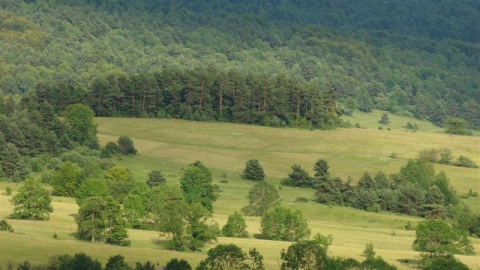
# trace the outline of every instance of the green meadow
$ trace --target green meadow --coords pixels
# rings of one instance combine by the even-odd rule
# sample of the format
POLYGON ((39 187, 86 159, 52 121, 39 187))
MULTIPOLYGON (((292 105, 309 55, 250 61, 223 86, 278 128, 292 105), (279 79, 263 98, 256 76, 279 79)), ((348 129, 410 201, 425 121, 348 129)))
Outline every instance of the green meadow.
MULTIPOLYGON (((134 141, 139 153, 136 157, 125 157, 115 162, 130 169, 138 181, 145 181, 149 172, 154 169, 162 170, 169 184, 176 184, 182 173, 182 168, 199 159, 212 170, 215 183, 220 186, 220 196, 214 206, 213 220, 223 227, 229 214, 239 210, 247 204, 246 196, 253 183, 240 178, 246 160, 253 158, 260 160, 267 176, 266 180, 279 187, 283 205, 301 210, 308 221, 313 234, 318 233, 334 236, 330 252, 332 256, 350 257, 360 260, 366 243, 373 243, 376 253, 402 270, 411 267, 401 261, 418 259, 418 253, 411 248, 416 232, 404 230, 408 221, 414 226, 423 219, 387 213, 374 213, 347 208, 322 205, 311 200, 307 202, 296 202, 296 198, 303 197, 314 200, 314 190, 278 186, 281 179, 287 176, 293 164, 298 164, 312 173, 312 166, 320 157, 328 161, 331 174, 346 180, 350 176, 355 183, 363 172, 368 171, 373 174, 381 170, 387 173, 397 172, 410 159, 416 158, 419 151, 429 148, 450 148, 454 156, 465 155, 480 165, 480 136, 454 136, 441 133, 442 129, 428 123, 409 118, 389 115, 391 123, 382 130, 378 129, 381 111, 368 114, 356 114, 347 118, 352 124, 359 123, 361 128, 343 128, 327 131, 285 128, 284 129, 225 123, 194 122, 169 119, 97 118, 99 137, 102 146, 124 134, 134 141), (418 132, 407 131, 405 127, 408 122, 418 125, 418 132), (220 179, 226 179, 228 183, 220 183, 220 179)), ((16 264, 26 259, 35 264, 46 263, 49 256, 83 251, 105 263, 111 255, 122 254, 129 263, 150 261, 164 264, 172 258, 185 258, 195 267, 205 256, 206 251, 217 243, 212 243, 201 252, 185 253, 163 250, 158 232, 129 230, 132 247, 119 247, 77 241, 71 234, 77 230, 73 217, 77 210, 77 206, 72 198, 54 197, 54 210, 48 222, 9 220, 14 229, 14 233, 0 232, 0 266, 5 268, 10 262, 16 264)), ((219 243, 233 243, 245 249, 256 247, 263 254, 267 269, 279 269, 281 249, 288 247, 290 243, 255 239, 260 232, 260 218, 246 217, 249 234, 248 239, 218 238, 219 243)), ((480 170, 435 164, 435 172, 444 171, 453 186, 461 196, 472 190, 480 193, 480 170)), ((8 216, 11 212, 10 197, 3 193, 8 185, 16 190, 18 185, 1 182, 0 187, 0 218, 8 216)), ((477 255, 456 257, 473 269, 480 269, 480 239, 471 239, 477 255)), ((480 212, 480 198, 463 199, 475 210, 480 212)))

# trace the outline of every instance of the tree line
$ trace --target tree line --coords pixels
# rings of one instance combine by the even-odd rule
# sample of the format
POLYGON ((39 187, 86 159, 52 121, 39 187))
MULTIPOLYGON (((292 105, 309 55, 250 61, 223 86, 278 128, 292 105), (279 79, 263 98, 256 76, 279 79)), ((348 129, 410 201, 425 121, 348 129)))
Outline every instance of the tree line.
POLYGON ((196 68, 191 70, 175 68, 168 68, 159 72, 131 75, 120 73, 113 73, 93 81, 89 91, 77 91, 78 87, 70 87, 64 84, 47 86, 42 84, 36 87, 32 99, 37 99, 40 103, 48 102, 59 112, 67 105, 82 100, 93 109, 96 117, 146 117, 175 118, 202 121, 221 121, 263 125, 276 127, 289 126, 320 128, 326 129, 338 126, 340 122, 335 93, 332 86, 315 81, 306 82, 289 74, 282 74, 271 76, 264 74, 245 73, 238 70, 222 71, 212 68, 196 68))
POLYGON ((355 110, 368 111, 379 109, 428 120, 441 126, 449 116, 465 119, 473 129, 480 126, 478 85, 480 50, 477 44, 459 36, 472 37, 467 31, 479 31, 471 27, 472 5, 466 2, 409 1, 401 5, 376 1, 367 7, 354 2, 336 3, 310 1, 308 5, 290 1, 257 3, 231 2, 219 5, 217 1, 208 1, 201 5, 187 1, 164 1, 161 6, 158 1, 92 1, 74 0, 57 3, 47 0, 36 1, 9 1, 2 4, 0 35, 3 41, 0 45, 3 56, 0 62, 0 89, 7 94, 26 93, 33 90, 40 84, 62 83, 80 93, 86 89, 91 90, 96 79, 105 80, 110 73, 141 74, 160 72, 166 68, 177 67, 187 69, 213 67, 218 70, 238 69, 268 77, 278 74, 291 74, 308 82, 315 80, 324 87, 330 84, 345 113, 355 110), (394 7, 398 11, 406 12, 410 16, 385 16, 385 6, 394 7), (350 23, 353 15, 357 14, 355 22, 366 19, 361 30, 350 23), (366 17, 373 12, 383 14, 384 19, 366 17), (413 10, 417 11, 417 19, 409 21, 413 10), (328 28, 324 25, 335 27, 347 27, 341 30, 328 28), (424 14, 423 10, 438 10, 434 13, 424 14), (462 20, 458 20, 457 12, 463 14, 462 20), (438 27, 442 30, 424 30, 438 27), (431 39, 419 35, 429 35, 431 39), (444 16, 436 18, 441 12, 444 16))

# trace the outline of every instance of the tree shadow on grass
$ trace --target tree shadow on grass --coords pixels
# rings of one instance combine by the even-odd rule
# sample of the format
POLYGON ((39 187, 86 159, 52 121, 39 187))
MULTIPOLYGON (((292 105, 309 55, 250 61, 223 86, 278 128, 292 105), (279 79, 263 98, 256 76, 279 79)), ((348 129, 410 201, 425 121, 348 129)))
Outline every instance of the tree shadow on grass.
POLYGON ((422 269, 422 265, 420 261, 416 259, 397 259, 402 265, 408 269, 422 269))

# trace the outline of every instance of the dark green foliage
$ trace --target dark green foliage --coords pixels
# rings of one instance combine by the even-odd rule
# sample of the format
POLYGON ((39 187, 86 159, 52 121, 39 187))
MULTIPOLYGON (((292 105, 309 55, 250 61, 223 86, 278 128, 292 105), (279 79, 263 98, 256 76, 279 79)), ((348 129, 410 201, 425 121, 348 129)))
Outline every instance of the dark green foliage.
POLYGON ((301 187, 310 187, 310 188, 314 186, 314 179, 311 177, 309 175, 300 165, 296 165, 292 166, 292 172, 288 175, 289 177, 283 180, 282 181, 282 185, 301 187))
POLYGON ((367 258, 364 262, 360 263, 360 265, 358 269, 363 269, 368 270, 372 269, 379 270, 394 270, 398 269, 394 266, 389 264, 380 257, 378 255, 377 257, 370 259, 367 258))
POLYGON ((462 155, 457 158, 457 159, 454 163, 455 166, 465 167, 472 168, 478 168, 478 166, 474 161, 469 158, 462 155))
POLYGON ((332 179, 328 178, 325 180, 319 180, 316 185, 316 200, 320 203, 327 203, 325 204, 333 203, 338 205, 342 205, 348 200, 352 200, 352 193, 351 186, 347 183, 343 183, 341 179, 336 177, 332 179))
POLYGON ((67 124, 68 132, 68 136, 74 141, 81 145, 88 146, 98 146, 97 131, 96 126, 93 121, 94 114, 92 110, 87 106, 82 104, 75 104, 67 107, 63 114, 65 120, 67 124))
POLYGON ((383 113, 380 120, 379 119, 379 123, 384 124, 382 125, 386 125, 390 124, 390 121, 388 115, 385 113, 383 113))
POLYGON ((358 182, 357 186, 360 188, 369 189, 375 189, 377 188, 376 183, 372 177, 369 172, 364 172, 364 173, 358 182))
POLYGON ((76 221, 78 226, 77 237, 84 240, 88 240, 92 242, 99 241, 103 240, 103 231, 105 230, 106 226, 105 222, 103 218, 103 210, 106 206, 106 200, 101 197, 91 197, 86 199, 82 206, 79 208, 78 213, 76 217, 76 221))
POLYGON ((313 269, 336 269, 334 268, 328 268, 328 248, 332 241, 332 237, 328 236, 326 237, 318 234, 311 240, 303 240, 293 244, 288 247, 287 251, 282 250, 281 255, 282 262, 281 267, 282 270, 313 269))
POLYGON ((105 270, 129 270, 131 269, 129 265, 124 261, 124 257, 120 255, 114 255, 116 256, 111 256, 108 260, 105 267, 105 270))
POLYGON ((169 249, 181 251, 194 251, 201 248, 210 241, 215 240, 220 231, 217 224, 208 224, 210 221, 211 212, 204 207, 199 203, 187 203, 181 191, 178 187, 165 185, 149 190, 145 196, 145 208, 146 215, 144 216, 146 225, 151 228, 162 232, 162 235, 168 235, 169 239, 166 246, 169 249), (153 221, 153 224, 147 223, 153 221))
POLYGON ((247 215, 252 216, 262 216, 268 209, 277 205, 280 203, 280 196, 277 189, 273 185, 269 184, 265 181, 260 181, 253 186, 250 190, 248 196, 249 205, 248 205, 241 210, 247 215))
POLYGON ((367 243, 362 255, 366 257, 366 260, 370 260, 374 259, 376 254, 374 250, 374 247, 372 243, 367 243))
POLYGON ((462 231, 467 232, 472 236, 480 237, 480 214, 478 213, 473 212, 469 207, 465 206, 461 208, 454 212, 454 222, 453 226, 459 231, 462 231))
POLYGON ((450 117, 446 119, 445 124, 446 130, 445 128, 445 133, 449 134, 460 135, 471 135, 471 133, 468 129, 468 122, 463 119, 454 117, 450 117))
POLYGON ((149 187, 152 188, 162 184, 166 184, 166 180, 161 171, 162 170, 153 170, 148 174, 148 178, 146 182, 149 187))
MULTIPOLYGON (((53 7, 43 1, 30 1, 27 6, 8 1, 2 6, 15 27, 3 26, 1 31, 11 37, 2 44, 1 51, 5 54, 0 81, 5 93, 36 93, 36 98, 25 99, 20 106, 31 107, 32 100, 51 103, 54 111, 63 111, 68 104, 87 101, 98 116, 175 117, 196 120, 216 120, 259 124, 270 122, 272 126, 306 124, 320 128, 335 124, 336 111, 330 94, 352 107, 367 111, 375 108, 401 114, 410 114, 441 124, 447 116, 461 117, 478 127, 479 120, 478 89, 478 38, 477 19, 470 3, 441 2, 441 10, 435 1, 377 2, 366 5, 354 2, 305 1, 301 3, 289 0, 280 5, 260 2, 230 2, 220 6, 215 0, 199 5, 190 1, 159 2, 155 1, 130 2, 126 1, 71 1, 59 3, 53 7), (80 32, 95 39, 80 40, 75 36, 62 36, 63 31, 80 32), (82 22, 58 28, 55 23, 66 17, 82 22), (45 33, 51 34, 49 46, 45 45, 45 33), (189 20, 176 21, 187 13, 189 20), (323 72, 334 63, 338 68, 323 72), (95 46, 102 46, 101 54, 94 50, 95 46), (403 54, 391 54, 395 50, 400 50, 403 54), (31 8, 40 11, 31 15, 31 8), (136 18, 146 18, 140 24, 136 18), (97 64, 108 63, 108 68, 97 64)), ((7 98, 3 111, 9 113, 21 104, 7 98)))
POLYGON ((379 198, 378 200, 377 192, 374 190, 367 189, 363 188, 357 188, 352 195, 351 202, 352 200, 352 206, 355 208, 371 211, 371 210, 375 209, 374 206, 379 203, 379 198))
POLYGON ((448 254, 473 254, 473 249, 468 239, 451 228, 445 221, 433 219, 422 222, 416 227, 416 238, 413 244, 414 249, 418 251, 427 252, 431 258, 432 257, 448 254))
POLYGON ((196 269, 199 270, 216 270, 233 269, 256 270, 264 270, 263 261, 263 256, 254 249, 250 250, 248 254, 243 252, 241 248, 233 244, 221 244, 209 250, 207 254, 208 256, 205 260, 201 261, 199 265, 196 269))
POLYGON ((81 206, 86 199, 90 197, 106 197, 109 195, 106 184, 105 180, 92 178, 89 178, 82 182, 82 183, 75 193, 75 198, 78 205, 81 206))
MULTIPOLYGON (((143 264, 143 266, 140 262, 136 262, 135 265, 135 270, 153 270, 157 269, 155 264, 154 264, 149 261, 148 261, 143 264)), ((188 270, 190 269, 186 269, 184 270, 188 270)))
POLYGON ((17 266, 17 270, 30 270, 32 267, 29 261, 27 260, 25 260, 25 261, 21 263, 17 266))
POLYGON ((248 235, 246 228, 247 227, 244 219, 241 213, 237 212, 234 212, 234 213, 228 216, 228 218, 227 222, 222 229, 222 235, 227 237, 246 238, 248 235))
POLYGON ((136 155, 137 151, 132 140, 129 137, 125 136, 120 136, 117 142, 119 151, 124 155, 136 155))
POLYGON ((218 197, 217 192, 217 188, 213 185, 213 181, 211 173, 203 164, 197 161, 197 162, 184 169, 184 172, 180 180, 181 188, 183 192, 185 198, 188 203, 193 203, 198 202, 203 206, 210 211, 213 211, 213 204, 218 197))
POLYGON ((77 253, 73 256, 66 254, 57 256, 49 258, 48 269, 57 270, 83 270, 87 269, 92 270, 102 270, 101 263, 82 252, 77 253))
POLYGON ((327 161, 323 159, 319 159, 314 165, 313 171, 314 170, 315 172, 314 177, 319 179, 319 181, 326 180, 327 180, 330 178, 329 167, 327 161))
POLYGON ((10 142, 5 145, 0 145, 0 168, 3 172, 3 177, 11 179, 14 182, 18 182, 22 181, 29 176, 29 173, 26 165, 16 146, 10 142))
POLYGON ((1 221, 0 219, 0 231, 2 231, 13 232, 14 230, 11 226, 6 219, 2 219, 1 221))
POLYGON ((469 270, 468 266, 459 261, 454 257, 450 255, 446 255, 448 256, 442 256, 426 259, 423 260, 423 264, 426 265, 421 269, 424 270, 443 270, 447 269, 464 270, 469 270))
POLYGON ((400 169, 400 176, 402 180, 411 183, 416 184, 424 189, 426 189, 431 185, 434 180, 434 176, 435 174, 433 166, 427 160, 423 159, 417 159, 415 160, 409 160, 407 164, 400 169))
POLYGON ((93 242, 98 241, 104 241, 109 244, 118 245, 129 245, 129 243, 126 239, 128 236, 123 218, 123 212, 119 203, 110 197, 105 198, 101 197, 88 197, 85 201, 79 208, 76 220, 78 227, 76 236, 81 239, 93 242))
POLYGON ((55 173, 52 178, 51 183, 53 188, 52 195, 57 196, 62 196, 73 197, 80 186, 81 182, 80 175, 80 170, 77 165, 69 161, 67 161, 61 165, 60 170, 55 173))
POLYGON ((102 148, 101 157, 106 158, 108 158, 116 154, 121 153, 121 150, 119 146, 114 142, 109 142, 104 146, 106 147, 102 148))
POLYGON ((10 196, 12 193, 12 188, 8 186, 5 188, 5 195, 10 196))
POLYGON ((19 189, 17 194, 10 199, 14 207, 13 211, 10 217, 16 219, 39 220, 49 220, 49 215, 53 210, 51 203, 51 198, 47 189, 43 188, 38 181, 31 179, 27 179, 24 183, 19 189))
POLYGON ((122 203, 124 199, 135 186, 135 181, 131 172, 127 168, 120 166, 115 166, 108 170, 105 175, 105 180, 108 192, 114 199, 122 203))
POLYGON ((270 209, 262 216, 261 221, 261 228, 262 236, 267 239, 285 241, 297 241, 306 238, 310 235, 310 230, 308 227, 307 221, 303 218, 303 216, 301 212, 297 210, 293 210, 279 206, 270 209))
POLYGON ((449 184, 449 180, 443 172, 436 175, 432 165, 427 159, 419 159, 417 160, 409 160, 406 166, 402 167, 399 174, 393 174, 388 176, 383 172, 379 172, 373 177, 367 172, 364 173, 358 182, 358 186, 351 186, 351 178, 345 183, 339 178, 330 179, 329 177, 318 178, 315 185, 316 191, 316 200, 321 203, 333 205, 345 205, 373 212, 386 211, 394 212, 417 216, 430 217, 438 217, 447 215, 447 210, 458 203, 456 192, 449 184))
POLYGON ((265 178, 265 174, 263 169, 258 160, 254 159, 251 159, 246 162, 244 172, 243 170, 242 178, 249 180, 259 181, 264 179, 265 178))
POLYGON ((167 270, 190 270, 192 269, 190 265, 186 260, 182 259, 173 258, 167 263, 164 269, 167 270))

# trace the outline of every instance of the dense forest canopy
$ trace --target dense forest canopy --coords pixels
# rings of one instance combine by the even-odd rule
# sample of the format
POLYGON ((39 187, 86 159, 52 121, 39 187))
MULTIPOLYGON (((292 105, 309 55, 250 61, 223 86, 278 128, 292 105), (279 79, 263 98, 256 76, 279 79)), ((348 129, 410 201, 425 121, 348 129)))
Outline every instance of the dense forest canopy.
MULTIPOLYGON (((479 24, 480 4, 476 1, 429 0, 413 1, 371 1, 367 4, 357 1, 293 1, 178 1, 156 0, 131 1, 123 0, 70 0, 64 1, 44 0, 30 1, 8 0, 0 3, 0 90, 7 94, 27 93, 42 87, 93 92, 98 82, 123 76, 130 82, 141 76, 152 78, 157 74, 165 74, 166 69, 179 71, 180 77, 198 70, 212 70, 218 82, 222 82, 216 71, 227 74, 238 73, 242 77, 277 78, 285 75, 310 93, 313 84, 321 94, 333 90, 345 113, 355 109, 368 112, 374 109, 388 110, 394 113, 410 115, 442 125, 446 117, 453 116, 467 120, 472 128, 480 128, 480 33, 479 24)), ((278 79, 273 79, 268 82, 260 79, 258 83, 264 86, 251 88, 254 93, 277 86, 278 79)), ((287 99, 292 105, 288 114, 306 117, 297 113, 294 100, 287 99)), ((271 117, 283 117, 272 112, 271 117)), ((95 104, 91 100, 89 105, 95 109, 95 104)))

